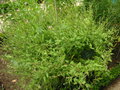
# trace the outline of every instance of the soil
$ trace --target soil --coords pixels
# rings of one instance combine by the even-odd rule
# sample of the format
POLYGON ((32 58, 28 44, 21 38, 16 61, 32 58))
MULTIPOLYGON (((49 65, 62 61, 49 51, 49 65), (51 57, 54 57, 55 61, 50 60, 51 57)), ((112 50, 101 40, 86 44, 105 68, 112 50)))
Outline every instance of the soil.
POLYGON ((7 64, 4 60, 0 60, 0 90, 20 90, 17 84, 18 79, 16 78, 19 78, 14 75, 12 75, 6 72, 5 70, 7 70, 7 64))

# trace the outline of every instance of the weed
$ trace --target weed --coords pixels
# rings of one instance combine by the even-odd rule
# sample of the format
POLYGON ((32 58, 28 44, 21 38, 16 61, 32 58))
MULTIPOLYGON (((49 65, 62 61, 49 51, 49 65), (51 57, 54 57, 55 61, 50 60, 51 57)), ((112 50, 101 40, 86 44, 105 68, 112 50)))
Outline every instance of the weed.
POLYGON ((14 13, 13 16, 14 19, 12 23, 5 28, 6 34, 7 39, 4 44, 4 49, 10 51, 10 54, 6 54, 6 58, 11 61, 11 67, 15 70, 17 74, 21 74, 26 80, 31 79, 28 85, 24 87, 26 90, 30 89, 35 90, 43 89, 41 90, 56 89, 64 90, 71 89, 69 90, 77 89, 75 90, 82 89, 88 89, 93 88, 94 85, 101 80, 103 76, 109 76, 109 71, 107 68, 107 64, 111 59, 111 48, 113 39, 112 35, 114 34, 112 29, 106 29, 104 24, 96 24, 93 18, 93 14, 92 10, 86 10, 82 7, 76 7, 73 5, 65 5, 62 8, 56 7, 58 9, 57 16, 57 21, 56 18, 56 11, 54 5, 50 4, 46 5, 46 11, 42 10, 39 5, 33 3, 24 8, 21 8, 20 11, 14 13))

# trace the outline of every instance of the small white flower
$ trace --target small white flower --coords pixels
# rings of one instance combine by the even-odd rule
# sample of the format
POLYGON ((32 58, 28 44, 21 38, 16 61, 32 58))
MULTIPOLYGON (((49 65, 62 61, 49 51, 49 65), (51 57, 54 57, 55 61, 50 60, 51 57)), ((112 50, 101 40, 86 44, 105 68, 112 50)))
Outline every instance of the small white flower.
POLYGON ((83 0, 79 0, 75 1, 74 7, 75 6, 79 6, 83 5, 83 0))
POLYGON ((46 6, 43 2, 41 5, 40 3, 40 8, 45 11, 46 11, 46 6))
POLYGON ((48 26, 48 29, 52 29, 52 26, 48 26))

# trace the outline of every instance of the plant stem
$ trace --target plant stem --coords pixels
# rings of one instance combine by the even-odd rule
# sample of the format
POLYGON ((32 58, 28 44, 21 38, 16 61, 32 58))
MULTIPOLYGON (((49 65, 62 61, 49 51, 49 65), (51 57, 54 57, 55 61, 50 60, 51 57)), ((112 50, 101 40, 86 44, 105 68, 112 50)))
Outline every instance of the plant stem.
POLYGON ((57 22, 58 19, 57 10, 56 0, 54 0, 54 4, 55 14, 55 21, 57 22))

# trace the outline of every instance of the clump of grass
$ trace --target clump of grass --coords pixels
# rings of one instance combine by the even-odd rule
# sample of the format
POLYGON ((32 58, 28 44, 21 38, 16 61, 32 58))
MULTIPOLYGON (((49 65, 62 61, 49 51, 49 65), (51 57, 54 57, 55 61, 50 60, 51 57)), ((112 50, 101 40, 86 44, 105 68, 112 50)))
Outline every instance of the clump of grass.
POLYGON ((42 10, 39 5, 35 4, 31 4, 15 13, 13 14, 14 21, 10 25, 5 28, 6 34, 7 39, 4 44, 5 44, 4 49, 8 50, 11 53, 6 54, 6 58, 11 61, 11 67, 15 70, 17 74, 23 75, 24 79, 30 79, 30 83, 23 88, 28 89, 36 90, 40 89, 44 90, 51 89, 62 89, 60 90, 69 89, 91 89, 97 83, 101 80, 103 76, 109 76, 109 71, 107 68, 107 64, 111 59, 111 48, 113 39, 112 35, 114 35, 113 30, 109 30, 105 28, 105 24, 101 24, 97 25, 93 19, 93 14, 92 10, 86 10, 81 7, 74 7, 74 5, 64 6, 61 11, 61 8, 57 7, 58 11, 56 17, 56 12, 55 8, 53 4, 46 5, 46 11, 42 10))

